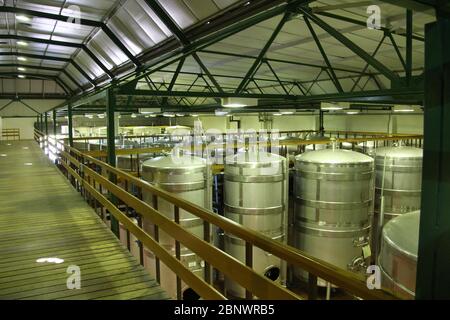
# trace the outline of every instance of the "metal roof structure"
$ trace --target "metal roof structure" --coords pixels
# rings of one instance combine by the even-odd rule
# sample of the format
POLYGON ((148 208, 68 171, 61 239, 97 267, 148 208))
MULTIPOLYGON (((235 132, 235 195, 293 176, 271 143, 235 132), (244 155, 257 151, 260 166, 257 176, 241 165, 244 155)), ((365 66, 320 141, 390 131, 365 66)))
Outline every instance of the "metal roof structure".
POLYGON ((117 94, 118 104, 124 108, 158 106, 168 110, 195 110, 199 108, 218 107, 220 97, 241 96, 258 98, 261 106, 282 105, 292 106, 324 100, 393 101, 408 103, 421 102, 424 58, 424 25, 435 20, 436 12, 448 14, 448 6, 438 7, 438 1, 422 1, 293 0, 289 1, 275 0, 135 0, 121 1, 99 0, 94 1, 76 0, 5 0, 0 7, 0 73, 4 86, 0 87, 2 96, 29 97, 66 97, 75 107, 83 104, 104 106, 105 93, 102 89, 113 87, 117 94), (374 3, 379 6, 382 26, 378 29, 369 29, 367 23, 370 14, 366 8, 374 3), (55 87, 43 86, 42 91, 29 89, 39 85, 33 81, 55 82, 55 87), (20 74, 29 79, 16 79, 20 74))

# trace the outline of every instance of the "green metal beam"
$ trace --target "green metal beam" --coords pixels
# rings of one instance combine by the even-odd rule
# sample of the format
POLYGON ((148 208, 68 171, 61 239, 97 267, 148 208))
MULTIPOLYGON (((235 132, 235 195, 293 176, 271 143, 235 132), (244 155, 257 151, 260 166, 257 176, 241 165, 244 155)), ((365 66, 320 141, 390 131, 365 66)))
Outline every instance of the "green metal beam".
MULTIPOLYGON (((112 89, 108 89, 106 96, 106 106, 107 128, 107 158, 108 164, 114 167, 116 166, 115 143, 115 120, 116 98, 115 93, 112 89)), ((112 215, 110 215, 111 223, 111 229, 114 234, 120 239, 119 221, 112 215)), ((113 174, 111 172, 109 178, 113 183, 117 183, 117 177, 113 174)), ((117 203, 117 199, 110 192, 110 198, 113 203, 117 203)))
MULTIPOLYGON (((30 16, 66 22, 73 17, 49 13, 41 11, 37 11, 20 8, 16 7, 2 6, 0 8, 0 12, 7 13, 24 14, 22 15, 30 16)), ((81 17, 81 19, 76 22, 84 26, 95 27, 102 27, 102 22, 86 19, 81 17)))
MULTIPOLYGON (((362 27, 367 28, 367 21, 362 21, 355 19, 327 12, 319 12, 315 14, 322 16, 335 19, 338 20, 361 26, 362 27)), ((393 32, 389 29, 384 27, 381 27, 380 31, 382 31, 385 33, 390 34, 394 34, 400 36, 405 37, 405 33, 397 33, 393 32)), ((414 40, 424 42, 424 38, 419 36, 414 35, 413 38, 414 40)), ((393 0, 396 1, 398 0, 393 0)))
POLYGON ((280 86, 286 94, 287 95, 289 95, 289 93, 288 91, 283 84, 273 68, 270 63, 266 60, 265 59, 265 64, 267 65, 269 69, 272 73, 279 84, 280 86))
POLYGON ((154 0, 145 0, 146 3, 154 12, 164 24, 173 34, 183 45, 187 45, 188 43, 186 36, 184 34, 173 20, 159 3, 158 1, 154 0))
POLYGON ((405 61, 395 40, 391 33, 389 33, 387 34, 392 44, 393 45, 399 59, 405 71, 406 71, 407 67, 405 61))
POLYGON ((53 121, 53 133, 56 137, 57 131, 57 117, 56 110, 54 110, 52 111, 53 121))
POLYGON ((309 21, 309 20, 305 15, 304 19, 304 23, 305 22, 314 40, 327 66, 329 72, 331 76, 331 80, 334 84, 338 92, 343 92, 343 89, 330 62, 326 53, 322 46, 320 41, 314 29, 309 21))
POLYGON ((72 148, 73 146, 73 118, 72 109, 72 105, 73 104, 69 103, 67 108, 68 116, 68 128, 69 144, 72 148))
MULTIPOLYGON (((376 48, 372 54, 372 57, 375 57, 381 47, 383 43, 386 38, 386 35, 384 35, 381 40, 378 44, 376 48)), ((362 75, 360 75, 353 86, 351 90, 353 92, 356 87, 360 81, 362 77, 362 75)), ((364 74, 367 70, 369 66, 369 64, 367 63, 364 68, 363 71, 364 74)))
POLYGON ((285 12, 283 16, 277 26, 272 33, 270 37, 254 62, 237 88, 235 92, 240 93, 244 91, 248 84, 254 76, 257 68, 261 64, 263 59, 275 40, 287 21, 291 18, 291 12, 285 12))
MULTIPOLYGON (((399 89, 379 90, 375 90, 356 92, 350 92, 327 94, 308 96, 303 96, 279 94, 264 94, 246 93, 236 94, 232 92, 219 93, 213 92, 174 91, 144 90, 137 90, 133 95, 140 96, 173 97, 209 98, 232 97, 250 98, 282 101, 297 101, 301 102, 306 101, 318 101, 322 100, 333 101, 344 101, 348 99, 367 97, 366 101, 376 97, 385 96, 389 96, 393 97, 398 96, 405 96, 410 95, 417 101, 416 97, 423 97, 423 90, 415 88, 411 88, 409 89, 399 89)), ((422 98, 418 99, 421 101, 422 98)))
POLYGON ((15 100, 13 99, 10 101, 5 105, 0 108, 0 111, 2 111, 9 107, 11 104, 15 102, 15 100))
POLYGON ((22 100, 20 99, 16 100, 19 102, 27 108, 36 113, 39 114, 39 113, 36 109, 32 107, 28 104, 22 100))
POLYGON ((441 18, 434 23, 426 25, 425 32, 426 43, 425 48, 425 94, 424 117, 424 148, 421 209, 416 284, 415 299, 450 299, 450 199, 450 128, 448 124, 450 120, 450 45, 448 39, 450 32, 450 20, 441 18))
MULTIPOLYGON (((141 65, 139 61, 135 57, 128 49, 111 30, 107 25, 99 21, 89 20, 81 17, 77 22, 81 25, 88 26, 95 28, 101 28, 102 30, 121 51, 137 66, 141 65)), ((25 14, 24 15, 42 18, 59 21, 65 22, 69 21, 72 17, 44 12, 24 9, 15 7, 2 6, 4 7, 0 7, 0 12, 25 14)))
POLYGON ((369 54, 334 28, 319 18, 311 13, 310 10, 304 9, 306 8, 299 7, 299 9, 305 16, 311 20, 320 27, 353 52, 393 82, 399 82, 399 76, 397 75, 377 60, 371 57, 371 55, 369 54))
POLYGON ((9 39, 25 41, 30 42, 41 43, 51 45, 67 47, 75 48, 80 49, 87 53, 92 60, 109 76, 114 79, 114 76, 105 66, 91 50, 85 45, 81 43, 68 42, 64 41, 51 40, 24 36, 11 35, 5 34, 7 35, 0 35, 0 39, 8 40, 9 39))
POLYGON ((45 123, 45 133, 47 137, 48 135, 48 114, 49 113, 45 112, 44 117, 45 121, 44 119, 45 123))
POLYGON ((72 60, 69 58, 64 58, 55 56, 47 55, 32 54, 28 53, 16 52, 0 52, 0 56, 19 56, 36 59, 54 61, 65 62, 69 62, 72 60))
POLYGON ((412 41, 413 29, 413 14, 412 10, 407 10, 406 13, 406 36, 407 34, 406 41, 406 77, 407 85, 409 86, 411 85, 412 73, 412 63, 413 45, 412 41))
POLYGON ((200 67, 210 80, 213 84, 218 92, 223 92, 223 90, 214 77, 210 72, 208 69, 201 60, 197 53, 193 53, 192 55, 200 67))

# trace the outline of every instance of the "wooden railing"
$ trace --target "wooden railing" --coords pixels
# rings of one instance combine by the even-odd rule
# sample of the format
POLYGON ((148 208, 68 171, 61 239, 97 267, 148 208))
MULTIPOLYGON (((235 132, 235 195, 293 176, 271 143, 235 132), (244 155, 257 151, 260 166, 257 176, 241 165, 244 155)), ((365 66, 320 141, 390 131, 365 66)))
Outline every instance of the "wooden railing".
POLYGON ((11 128, 9 129, 2 129, 2 139, 5 140, 20 140, 20 129, 16 128, 11 128))
MULTIPOLYGON (((300 268, 308 273, 312 283, 317 282, 317 278, 321 278, 357 297, 365 299, 396 299, 392 294, 382 290, 368 290, 364 277, 338 268, 328 263, 315 258, 297 249, 279 242, 185 200, 179 198, 146 182, 60 142, 50 142, 57 150, 59 162, 67 176, 73 184, 94 207, 109 211, 127 230, 127 239, 132 234, 148 249, 156 255, 157 281, 159 276, 158 268, 161 261, 177 275, 177 297, 181 299, 181 279, 204 299, 225 299, 225 295, 212 285, 210 269, 216 268, 228 278, 246 289, 248 299, 255 296, 261 299, 300 299, 303 298, 277 283, 252 270, 253 247, 257 247, 281 259, 289 265, 300 268), (211 226, 219 227, 225 232, 245 241, 246 259, 245 264, 210 244, 211 226), (205 275, 203 279, 193 274, 180 260, 180 246, 184 246, 205 260, 205 275), (204 221, 204 235, 203 239, 194 235, 179 225, 179 215, 181 208, 204 221), (176 240, 176 256, 172 255, 158 243, 158 235, 161 230, 176 240), (158 210, 158 203, 161 198, 174 206, 174 221, 170 220, 158 210), (140 215, 136 226, 119 208, 121 203, 133 209, 140 215), (142 219, 149 219, 155 226, 155 237, 150 236, 142 227, 142 219), (152 204, 147 203, 141 199, 144 193, 152 195, 152 204), (120 185, 116 184, 117 179, 121 181, 120 185), (129 191, 133 187, 133 194, 129 191)), ((310 287, 308 298, 314 298, 314 288, 310 287)), ((41 132, 35 132, 39 142, 44 136, 41 132)))

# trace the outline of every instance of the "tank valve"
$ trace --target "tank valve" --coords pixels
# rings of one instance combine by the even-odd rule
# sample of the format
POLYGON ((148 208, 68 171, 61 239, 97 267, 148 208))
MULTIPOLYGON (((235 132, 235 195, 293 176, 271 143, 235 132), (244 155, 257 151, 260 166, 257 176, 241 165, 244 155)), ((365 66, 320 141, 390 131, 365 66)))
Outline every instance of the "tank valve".
POLYGON ((352 261, 352 262, 347 265, 348 270, 354 272, 360 272, 366 269, 367 265, 365 260, 364 257, 360 256, 359 257, 355 257, 352 261))

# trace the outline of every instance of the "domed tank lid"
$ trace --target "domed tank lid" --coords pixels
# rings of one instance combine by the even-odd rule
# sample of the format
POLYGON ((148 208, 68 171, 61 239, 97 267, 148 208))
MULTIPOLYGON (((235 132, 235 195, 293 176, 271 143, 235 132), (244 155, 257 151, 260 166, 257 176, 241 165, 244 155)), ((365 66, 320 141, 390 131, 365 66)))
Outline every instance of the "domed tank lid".
POLYGON ((372 158, 364 154, 348 150, 336 149, 324 149, 322 150, 312 151, 301 154, 296 157, 296 161, 302 162, 306 162, 324 164, 349 164, 360 163, 360 164, 373 162, 372 158))
POLYGON ((420 216, 420 211, 416 211, 409 213, 403 214, 387 222, 382 231, 384 241, 386 241, 393 247, 399 251, 407 255, 417 259, 418 247, 420 216))
POLYGON ((402 146, 400 147, 385 147, 377 149, 375 153, 377 157, 379 157, 398 158, 422 158, 423 156, 423 150, 419 148, 402 146))
POLYGON ((262 164, 269 164, 275 162, 280 162, 286 159, 282 156, 271 153, 265 152, 243 151, 244 152, 239 152, 235 155, 226 158, 226 163, 230 164, 235 163, 239 165, 262 164))
POLYGON ((177 157, 166 156, 157 157, 146 161, 141 165, 146 168, 167 169, 173 169, 194 168, 201 168, 206 166, 206 162, 203 158, 188 156, 177 157))

